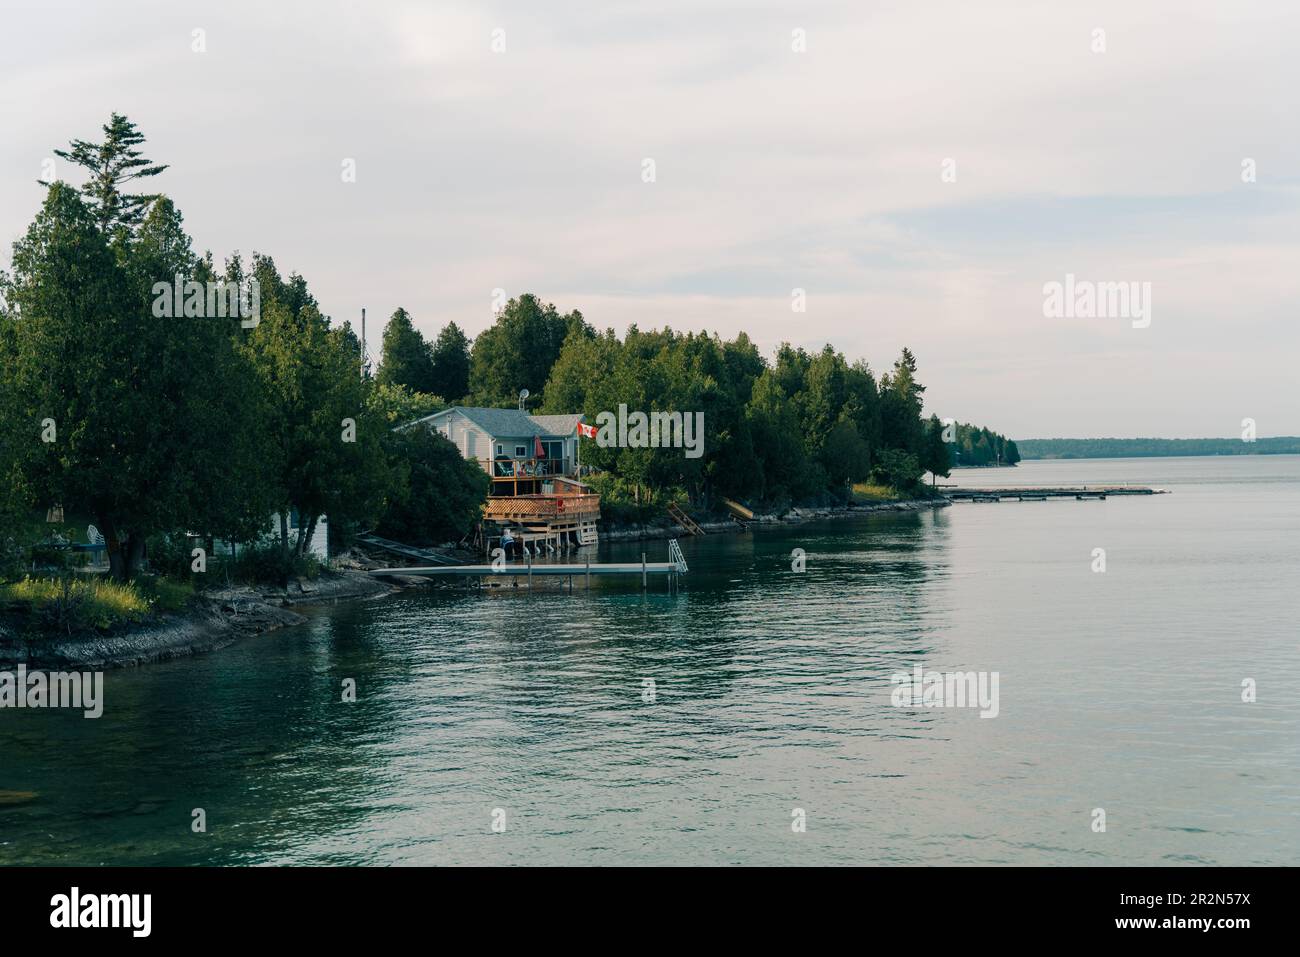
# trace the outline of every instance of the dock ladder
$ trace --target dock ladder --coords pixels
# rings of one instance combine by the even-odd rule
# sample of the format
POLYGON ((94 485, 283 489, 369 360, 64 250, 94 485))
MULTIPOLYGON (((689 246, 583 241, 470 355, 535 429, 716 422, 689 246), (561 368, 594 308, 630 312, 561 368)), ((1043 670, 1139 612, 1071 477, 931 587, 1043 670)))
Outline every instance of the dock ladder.
POLYGON ((672 538, 669 542, 669 562, 674 565, 678 573, 685 573, 689 571, 684 555, 677 540, 672 538))

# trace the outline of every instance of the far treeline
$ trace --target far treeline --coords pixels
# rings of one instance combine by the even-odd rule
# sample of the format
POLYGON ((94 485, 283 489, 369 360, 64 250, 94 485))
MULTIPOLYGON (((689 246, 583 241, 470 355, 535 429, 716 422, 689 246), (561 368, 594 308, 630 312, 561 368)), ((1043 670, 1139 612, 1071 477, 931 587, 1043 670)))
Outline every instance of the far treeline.
POLYGON ((1130 439, 1108 438, 1075 439, 1069 438, 1027 439, 1020 442, 1024 459, 1065 459, 1090 458, 1159 457, 1274 454, 1300 454, 1300 437, 1270 437, 1246 441, 1240 438, 1169 439, 1159 438, 1138 438, 1130 439))
POLYGON ((915 357, 907 350, 881 375, 827 346, 816 353, 783 345, 769 362, 743 333, 728 342, 715 335, 631 328, 623 338, 593 329, 577 310, 563 315, 531 294, 512 299, 472 343, 453 322, 427 343, 400 308, 387 327, 378 375, 367 375, 360 342, 348 323, 333 325, 299 274, 283 275, 269 254, 233 255, 220 266, 194 249, 178 208, 164 194, 127 191, 167 170, 142 156, 143 136, 127 118, 114 113, 99 142, 75 141, 58 155, 87 173, 83 187, 47 182, 41 210, 13 248, 12 269, 0 282, 0 579, 29 566, 47 514, 95 524, 105 539, 114 578, 131 579, 147 554, 151 566, 187 576, 192 542, 255 543, 279 578, 302 571, 318 515, 327 515, 333 547, 346 546, 361 528, 420 544, 460 539, 478 522, 488 485, 486 473, 433 432, 393 428, 455 402, 512 408, 526 387, 532 411, 595 414, 619 408, 705 413, 704 455, 690 459, 674 449, 614 449, 584 440, 582 455, 616 518, 620 502, 644 510, 678 495, 705 509, 725 494, 761 507, 845 500, 861 482, 900 494, 920 494, 925 471, 946 475, 953 463, 1013 462, 1015 445, 985 430, 963 425, 950 444, 940 419, 924 415, 915 357), (261 314, 256 325, 191 310, 157 312, 156 287, 174 288, 223 286, 257 294, 261 314))

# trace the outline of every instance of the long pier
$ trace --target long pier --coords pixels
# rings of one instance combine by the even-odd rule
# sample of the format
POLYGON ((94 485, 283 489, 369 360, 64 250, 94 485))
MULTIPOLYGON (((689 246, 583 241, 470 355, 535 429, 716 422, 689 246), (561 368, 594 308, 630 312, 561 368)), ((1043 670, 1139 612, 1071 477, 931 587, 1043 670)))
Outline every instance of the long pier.
POLYGON ((1118 486, 1040 487, 974 488, 954 487, 943 492, 951 501, 996 502, 1006 499, 1022 501, 1041 501, 1049 499, 1104 500, 1109 496, 1168 494, 1166 489, 1125 485, 1118 486))

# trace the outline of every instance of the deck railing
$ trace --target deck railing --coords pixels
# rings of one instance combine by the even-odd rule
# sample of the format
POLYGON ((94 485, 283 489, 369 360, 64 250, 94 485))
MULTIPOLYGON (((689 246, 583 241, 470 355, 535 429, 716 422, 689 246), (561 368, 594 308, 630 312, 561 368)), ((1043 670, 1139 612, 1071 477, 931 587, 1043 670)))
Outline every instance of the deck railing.
POLYGON ((495 478, 535 478, 570 474, 570 462, 566 459, 537 459, 498 459, 490 462, 490 474, 495 478))
POLYGON ((583 518, 588 519, 599 517, 600 494, 581 494, 577 495, 543 495, 489 496, 484 509, 484 517, 491 520, 519 521, 541 519, 583 518))

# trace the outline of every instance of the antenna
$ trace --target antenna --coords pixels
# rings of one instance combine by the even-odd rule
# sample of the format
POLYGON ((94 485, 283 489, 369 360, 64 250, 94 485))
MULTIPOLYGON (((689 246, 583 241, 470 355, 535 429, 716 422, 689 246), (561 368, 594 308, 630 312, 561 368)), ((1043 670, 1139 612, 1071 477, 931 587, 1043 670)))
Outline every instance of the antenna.
POLYGON ((525 388, 520 390, 519 395, 519 411, 526 411, 526 400, 529 398, 530 394, 529 390, 525 388))

